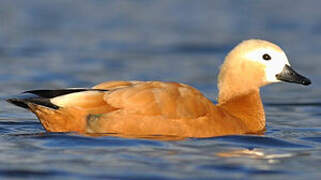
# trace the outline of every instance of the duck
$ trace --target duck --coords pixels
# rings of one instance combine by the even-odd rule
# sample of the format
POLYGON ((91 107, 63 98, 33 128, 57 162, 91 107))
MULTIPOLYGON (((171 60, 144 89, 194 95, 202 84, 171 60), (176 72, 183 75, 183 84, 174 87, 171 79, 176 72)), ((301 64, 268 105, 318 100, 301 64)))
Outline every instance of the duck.
POLYGON ((284 51, 278 46, 268 41, 257 39, 250 39, 240 43, 229 52, 220 68, 218 79, 218 102, 215 104, 198 90, 186 84, 175 82, 149 81, 114 81, 104 82, 89 88, 73 88, 52 90, 48 89, 32 90, 26 91, 19 95, 7 99, 8 102, 31 111, 37 116, 45 130, 49 132, 69 132, 101 134, 108 133, 131 136, 157 135, 164 136, 191 137, 201 138, 228 135, 251 134, 260 134, 265 131, 266 118, 262 101, 260 95, 260 88, 269 84, 281 82, 295 83, 307 86, 312 82, 298 73, 292 68, 284 51))

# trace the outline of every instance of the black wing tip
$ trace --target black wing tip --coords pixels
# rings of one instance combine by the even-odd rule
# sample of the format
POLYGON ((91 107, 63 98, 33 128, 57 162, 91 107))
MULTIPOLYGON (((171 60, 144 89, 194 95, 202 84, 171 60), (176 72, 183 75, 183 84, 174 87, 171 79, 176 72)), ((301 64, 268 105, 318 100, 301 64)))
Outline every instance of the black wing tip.
POLYGON ((107 90, 101 89, 97 89, 79 88, 73 88, 69 89, 62 89, 50 90, 46 89, 34 90, 30 90, 23 92, 23 94, 27 93, 31 94, 36 95, 43 98, 53 98, 55 97, 64 95, 78 92, 89 91, 109 91, 107 90))
POLYGON ((30 90, 23 92, 23 94, 27 94, 27 93, 31 94, 36 95, 43 98, 53 98, 59 96, 68 94, 78 92, 84 91, 87 89, 59 89, 53 90, 45 89, 42 89, 38 90, 30 90))
POLYGON ((29 105, 28 107, 27 102, 21 100, 16 98, 12 98, 10 99, 6 99, 7 102, 17 106, 20 107, 27 109, 29 109, 29 105))
POLYGON ((52 104, 48 98, 43 98, 36 95, 26 95, 22 94, 22 95, 15 97, 6 99, 7 102, 17 106, 20 107, 27 109, 31 109, 30 108, 28 104, 34 104, 39 105, 50 108, 55 109, 59 109, 59 106, 52 104))

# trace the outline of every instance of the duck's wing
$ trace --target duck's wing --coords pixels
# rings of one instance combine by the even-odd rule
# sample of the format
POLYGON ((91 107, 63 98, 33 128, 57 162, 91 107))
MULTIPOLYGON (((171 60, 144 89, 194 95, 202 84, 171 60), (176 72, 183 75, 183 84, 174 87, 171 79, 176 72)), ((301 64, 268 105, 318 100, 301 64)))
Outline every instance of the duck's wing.
MULTIPOLYGON (((124 82, 119 86, 111 87, 110 92, 105 94, 104 98, 105 102, 115 108, 120 109, 129 113, 133 113, 151 116, 163 116, 167 118, 196 118, 202 116, 208 112, 209 106, 213 104, 196 89, 190 86, 184 84, 172 82, 146 81, 148 82, 132 81, 134 82, 124 82)), ((99 85, 93 88, 106 88, 113 85, 108 83, 99 85)))

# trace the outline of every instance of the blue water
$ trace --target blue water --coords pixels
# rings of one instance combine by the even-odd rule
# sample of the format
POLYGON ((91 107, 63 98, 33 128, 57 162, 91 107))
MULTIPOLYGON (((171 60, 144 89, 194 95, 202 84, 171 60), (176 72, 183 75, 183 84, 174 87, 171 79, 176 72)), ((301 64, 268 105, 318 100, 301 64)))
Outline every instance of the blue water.
POLYGON ((312 1, 265 1, 247 0, 205 1, 172 0, 152 1, 81 1, 1 0, 0 5, 0 99, 31 89, 76 87, 88 87, 100 82, 110 80, 158 80, 183 82, 194 86, 201 90, 206 96, 215 101, 217 92, 216 83, 218 68, 227 52, 240 41, 251 38, 261 38, 277 43, 286 51, 294 69, 312 79, 312 86, 306 87, 290 84, 275 84, 261 89, 267 118, 267 130, 264 135, 241 135, 200 139, 194 138, 173 141, 146 139, 123 138, 110 136, 102 137, 92 137, 68 133, 47 133, 33 114, 25 110, 13 106, 0 100, 0 178, 15 179, 185 179, 321 179, 321 153, 321 20, 320 1, 312 1))

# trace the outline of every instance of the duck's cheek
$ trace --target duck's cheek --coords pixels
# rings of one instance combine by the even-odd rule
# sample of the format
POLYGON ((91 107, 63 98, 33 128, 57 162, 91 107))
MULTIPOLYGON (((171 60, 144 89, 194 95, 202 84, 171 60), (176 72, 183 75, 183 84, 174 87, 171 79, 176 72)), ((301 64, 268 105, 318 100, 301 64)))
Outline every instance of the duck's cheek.
POLYGON ((265 76, 265 82, 268 83, 276 83, 281 81, 277 79, 276 76, 277 73, 272 71, 266 71, 265 76))
POLYGON ((280 71, 281 73, 284 66, 284 63, 280 64, 281 63, 271 63, 265 66, 265 78, 267 83, 272 83, 281 82, 279 81, 281 80, 277 79, 276 75, 280 73, 280 71))
POLYGON ((265 79, 265 72, 264 68, 265 68, 262 64, 258 63, 253 63, 248 65, 246 70, 243 71, 247 73, 246 79, 247 80, 243 82, 246 83, 247 86, 260 87, 265 85, 268 84, 265 79))

